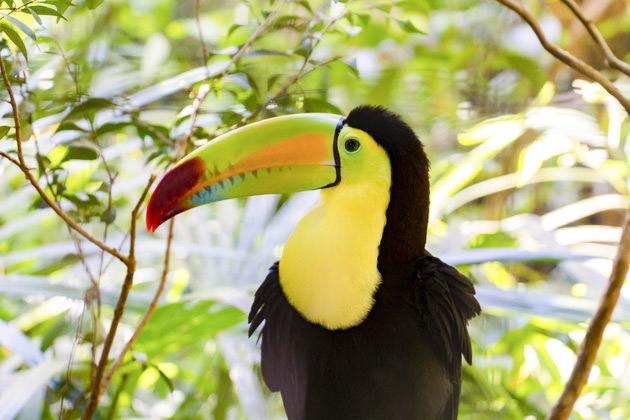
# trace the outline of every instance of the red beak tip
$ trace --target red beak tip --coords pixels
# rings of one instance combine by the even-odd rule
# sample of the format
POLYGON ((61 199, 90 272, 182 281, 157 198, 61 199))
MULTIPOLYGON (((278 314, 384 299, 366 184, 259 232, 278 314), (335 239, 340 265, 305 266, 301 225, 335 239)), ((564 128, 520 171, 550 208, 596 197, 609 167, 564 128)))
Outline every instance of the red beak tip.
POLYGON ((146 227, 148 232, 153 233, 154 233, 157 228, 159 225, 159 223, 156 223, 154 215, 148 208, 146 215, 146 227))

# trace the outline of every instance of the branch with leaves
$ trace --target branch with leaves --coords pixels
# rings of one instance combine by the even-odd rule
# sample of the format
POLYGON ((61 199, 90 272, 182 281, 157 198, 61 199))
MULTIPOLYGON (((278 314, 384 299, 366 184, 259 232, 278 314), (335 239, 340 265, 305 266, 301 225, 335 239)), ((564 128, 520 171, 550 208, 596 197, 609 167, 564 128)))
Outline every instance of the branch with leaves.
POLYGON ((65 212, 61 208, 45 191, 31 171, 27 164, 23 153, 21 129, 21 123, 17 104, 3 58, 0 55, 0 68, 4 84, 8 93, 14 121, 17 159, 6 153, 0 151, 0 155, 19 168, 41 197, 70 228, 105 252, 115 257, 126 265, 126 274, 120 294, 118 298, 110 328, 104 342, 100 360, 98 364, 92 381, 88 403, 83 413, 83 419, 91 419, 96 409, 101 392, 101 381, 108 363, 109 355, 117 329, 123 315, 127 298, 131 289, 136 268, 135 253, 135 247, 137 224, 138 217, 148 192, 156 177, 155 174, 151 176, 133 210, 131 216, 129 253, 125 256, 118 250, 107 245, 89 233, 84 229, 65 212))
MULTIPOLYGON (((237 62, 250 47, 255 40, 259 37, 273 20, 287 0, 282 0, 275 8, 264 20, 257 28, 254 32, 241 47, 232 57, 221 72, 214 76, 212 83, 208 86, 203 87, 194 96, 189 124, 189 128, 184 135, 184 139, 181 143, 183 151, 187 151, 188 145, 192 138, 195 125, 202 105, 208 95, 215 87, 220 80, 227 75, 232 66, 237 62)), ((202 54, 207 58, 207 50, 203 39, 201 39, 202 47, 202 54)), ((199 7, 197 7, 197 22, 199 22, 199 7)), ((202 36, 201 29, 199 25, 199 35, 202 36)))
POLYGON ((626 98, 618 88, 608 79, 593 67, 548 40, 544 34, 540 25, 535 17, 526 9, 514 0, 496 0, 501 4, 517 13, 532 29, 543 47, 556 58, 570 67, 592 80, 598 83, 612 96, 616 99, 630 116, 630 99, 626 98))

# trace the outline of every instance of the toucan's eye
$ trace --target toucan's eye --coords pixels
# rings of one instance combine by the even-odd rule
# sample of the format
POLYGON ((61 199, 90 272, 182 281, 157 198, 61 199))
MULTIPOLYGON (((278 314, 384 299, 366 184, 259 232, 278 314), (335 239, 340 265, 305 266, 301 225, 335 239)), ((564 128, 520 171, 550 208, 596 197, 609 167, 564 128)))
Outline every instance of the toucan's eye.
POLYGON ((352 139, 345 140, 344 148, 345 146, 346 151, 351 152, 356 152, 360 147, 360 142, 356 139, 352 139))

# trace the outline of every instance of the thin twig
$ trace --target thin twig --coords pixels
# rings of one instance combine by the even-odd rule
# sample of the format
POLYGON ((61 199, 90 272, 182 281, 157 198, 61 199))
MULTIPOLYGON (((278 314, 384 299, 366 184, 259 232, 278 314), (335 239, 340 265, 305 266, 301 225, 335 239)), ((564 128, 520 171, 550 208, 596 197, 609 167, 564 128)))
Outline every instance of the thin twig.
POLYGON ((135 244, 137 220, 140 209, 156 176, 152 174, 146 186, 134 208, 131 215, 130 239, 129 252, 127 259, 127 271, 114 312, 110 328, 104 342, 100 360, 94 377, 91 385, 89 397, 86 407, 83 413, 82 419, 87 420, 91 419, 97 407, 101 392, 101 383, 108 361, 109 355, 117 329, 123 315, 127 298, 133 284, 133 280, 136 269, 135 250, 135 244))
POLYGON ((243 118, 238 122, 229 127, 228 132, 244 125, 255 118, 270 105, 286 94, 290 87, 297 83, 300 80, 317 69, 325 66, 337 60, 337 57, 332 58, 316 65, 307 71, 306 68, 313 53, 323 38, 323 36, 334 24, 337 21, 343 17, 343 15, 331 20, 326 26, 325 26, 320 35, 305 56, 302 65, 296 74, 272 97, 268 99, 254 110, 251 114, 243 118))
POLYGON ((3 80, 9 94, 10 102, 12 109, 15 128, 15 136, 16 140, 18 161, 17 163, 6 155, 3 156, 18 166, 31 184, 37 191, 41 197, 53 210, 60 217, 73 229, 83 236, 87 240, 106 252, 114 256, 127 265, 128 263, 127 258, 116 249, 110 247, 89 233, 65 213, 49 196, 41 186, 26 164, 24 158, 22 147, 21 127, 17 103, 15 99, 11 84, 8 78, 4 62, 0 55, 0 69, 2 73, 3 80))
POLYGON ((132 113, 128 114, 135 123, 141 125, 158 138, 163 142, 171 146, 175 146, 175 142, 169 138, 165 136, 157 130, 151 125, 141 119, 132 113))
POLYGON ((607 288, 602 297, 598 308, 589 325, 585 336, 578 351, 577 359, 570 377, 560 397, 554 406, 547 420, 564 420, 568 418, 572 411, 574 405, 588 379, 590 372, 595 360, 603 335, 606 326, 609 322, 619 297, 621 288, 624 284, 630 263, 630 210, 627 211, 620 241, 607 288))
POLYGON ((181 142, 183 149, 185 152, 192 137, 196 121, 201 107, 207 96, 221 79, 227 74, 229 70, 236 61, 239 60, 251 45, 266 28, 275 17, 281 8, 288 0, 282 0, 258 27, 245 43, 226 65, 222 71, 215 75, 210 86, 202 90, 195 95, 193 102, 189 128, 184 135, 182 143, 181 142))
POLYGON ((201 10, 201 0, 196 0, 196 9, 195 14, 198 33, 199 38, 201 45, 202 60, 202 64, 206 71, 206 78, 209 79, 210 75, 209 70, 207 66, 208 58, 208 49, 204 39, 201 22, 201 16, 200 18, 201 10))
POLYGON ((630 100, 623 95, 611 81, 606 78, 598 71, 586 63, 565 50, 550 42, 545 36, 539 24, 534 16, 522 6, 513 0, 495 0, 517 13, 532 29, 543 47, 556 58, 572 68, 578 71, 592 80, 598 83, 611 95, 619 102, 630 116, 630 100))
POLYGON ((561 0, 572 12, 580 21, 592 38, 600 48, 606 57, 607 64, 611 67, 616 69, 629 76, 630 76, 630 65, 619 59, 613 52, 593 22, 587 18, 577 3, 573 0, 561 0))
MULTIPOLYGON (((29 7, 30 6, 34 3, 35 3, 41 0, 33 0, 29 1, 16 8, 10 8, 10 10, 8 14, 10 15, 14 13, 22 10, 29 7)), ((0 16, 0 21, 5 18, 4 16, 0 16)))
POLYGON ((2 151, 0 151, 0 155, 16 166, 21 170, 21 165, 19 161, 11 156, 7 153, 2 151))
POLYGON ((164 259, 164 266, 158 287, 151 302, 142 319, 136 328, 133 334, 117 358, 103 378, 101 385, 101 392, 104 392, 116 371, 120 366, 125 356, 132 346, 151 317, 158 304, 162 293, 165 287, 167 277, 170 271, 170 258, 174 229, 174 219, 171 219, 168 233, 166 249, 164 259))

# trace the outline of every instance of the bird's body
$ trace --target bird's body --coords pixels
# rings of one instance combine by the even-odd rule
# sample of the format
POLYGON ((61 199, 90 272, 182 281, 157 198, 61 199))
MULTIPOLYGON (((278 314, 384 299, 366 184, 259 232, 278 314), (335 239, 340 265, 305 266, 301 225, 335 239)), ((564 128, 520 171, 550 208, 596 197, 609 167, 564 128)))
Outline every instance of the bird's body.
POLYGON ((472 355, 466 322, 480 312, 472 283, 453 268, 425 251, 429 200, 428 162, 421 143, 410 128, 395 115, 381 108, 358 107, 345 118, 324 115, 278 118, 259 128, 237 130, 232 138, 235 144, 246 142, 256 134, 269 145, 255 145, 256 151, 218 171, 216 161, 230 143, 209 144, 168 173, 152 197, 147 218, 150 229, 177 213, 202 203, 241 195, 322 188, 322 200, 298 225, 286 245, 280 261, 273 265, 257 293, 250 314, 250 335, 262 325, 262 376, 271 390, 281 392, 289 420, 394 419, 456 419, 459 401, 462 355, 470 364, 472 355), (294 174, 277 174, 273 169, 286 167, 294 174), (183 194, 173 194, 175 184, 183 185, 183 194), (318 127, 302 127, 302 119, 318 127), (224 186, 225 179, 232 181, 229 187, 224 186))
MULTIPOLYGON (((451 293, 440 290, 443 286, 434 283, 436 277, 443 277, 439 270, 449 269, 447 265, 432 257, 427 256, 406 267, 383 268, 383 284, 387 284, 387 276, 406 277, 406 287, 396 291, 381 288, 376 292, 375 303, 367 317, 360 325, 344 330, 330 330, 307 321, 289 304, 279 284, 277 264, 273 266, 257 293, 250 317, 252 334, 262 321, 266 322, 262 330, 262 368, 263 378, 271 390, 281 392, 289 419, 456 419, 460 387, 461 352, 449 352, 438 337, 449 333, 440 329, 434 317, 449 316, 451 304, 442 296, 434 296, 445 313, 441 314, 424 305, 419 299, 424 287, 435 289, 434 294, 451 293), (417 265, 424 265, 434 272, 422 278, 417 265)), ((468 299, 472 294, 471 287, 462 286, 461 279, 456 279, 458 284, 453 292, 460 299, 468 299)), ((476 311, 474 305, 468 311, 476 311)))

